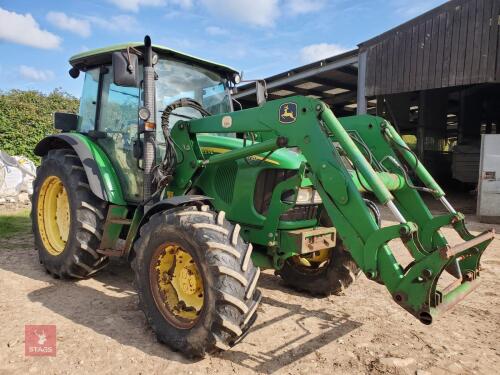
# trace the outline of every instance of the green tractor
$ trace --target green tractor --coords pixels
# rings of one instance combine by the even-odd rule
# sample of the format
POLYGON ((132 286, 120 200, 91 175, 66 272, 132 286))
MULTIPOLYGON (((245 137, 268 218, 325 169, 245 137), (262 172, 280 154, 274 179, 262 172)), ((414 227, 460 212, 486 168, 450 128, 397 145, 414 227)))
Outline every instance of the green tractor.
POLYGON ((85 75, 79 115, 55 113, 53 126, 61 131, 42 140, 34 150, 42 159, 34 185, 32 213, 35 242, 41 262, 48 272, 58 278, 87 278, 102 269, 113 255, 131 261, 141 306, 159 340, 191 357, 229 348, 241 340, 254 322, 261 295, 257 287, 260 269, 274 269, 289 286, 317 295, 337 293, 349 286, 360 272, 386 287, 396 302, 426 325, 474 289, 478 284, 480 256, 495 236, 491 230, 474 237, 465 227, 463 214, 456 212, 446 199, 443 191, 390 124, 382 118, 364 115, 337 119, 327 105, 316 99, 298 96, 260 103, 256 108, 234 111, 231 91, 239 81, 239 74, 233 69, 156 45, 147 36, 143 43, 129 43, 82 53, 71 58, 70 76, 85 75), (414 260, 404 267, 397 261, 387 243, 393 239, 401 239, 414 260), (394 214, 398 224, 382 227, 376 204, 363 197, 367 192, 394 214), (434 217, 420 196, 428 193, 443 203, 449 213, 434 217), (451 224, 465 242, 450 246, 439 228, 451 224), (445 287, 438 286, 438 280, 445 269, 455 280, 445 287), (416 175, 423 185, 412 183, 409 173, 416 175))

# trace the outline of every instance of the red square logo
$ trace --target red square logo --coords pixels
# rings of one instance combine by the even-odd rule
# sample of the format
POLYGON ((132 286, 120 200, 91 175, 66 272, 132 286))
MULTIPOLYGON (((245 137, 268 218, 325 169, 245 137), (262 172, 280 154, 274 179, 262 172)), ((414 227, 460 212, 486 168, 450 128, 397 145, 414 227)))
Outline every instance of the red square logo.
POLYGON ((25 356, 56 356, 56 325, 25 325, 25 356))

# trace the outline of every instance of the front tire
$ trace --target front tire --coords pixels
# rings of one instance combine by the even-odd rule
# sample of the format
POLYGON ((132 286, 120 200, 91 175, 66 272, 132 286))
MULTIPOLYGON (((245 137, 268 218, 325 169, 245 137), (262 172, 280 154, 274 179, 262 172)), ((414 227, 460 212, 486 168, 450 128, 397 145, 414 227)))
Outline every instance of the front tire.
POLYGON ((73 150, 67 149, 57 149, 49 151, 42 161, 33 184, 34 189, 32 203, 32 223, 35 240, 35 247, 38 251, 40 263, 46 268, 47 272, 58 278, 84 278, 92 275, 104 267, 109 259, 96 251, 100 243, 102 234, 100 230, 103 226, 107 209, 107 203, 102 201, 91 192, 85 172, 79 158, 73 150))
MULTIPOLYGON (((325 249, 327 254, 321 255, 319 261, 309 261, 307 266, 296 256, 287 259, 282 269, 277 272, 284 282, 287 285, 298 291, 305 292, 315 296, 327 296, 333 294, 339 294, 352 284, 355 280, 360 271, 350 254, 344 247, 338 238, 335 248, 325 249)), ((314 254, 310 257, 314 259, 314 254)))
POLYGON ((233 225, 224 218, 224 212, 214 213, 205 206, 199 208, 191 206, 154 214, 141 228, 139 237, 134 245, 134 256, 132 261, 141 307, 158 340, 189 357, 201 357, 208 353, 227 349, 241 339, 256 319, 256 311, 261 296, 256 287, 260 271, 251 261, 252 246, 244 242, 239 235, 240 225, 233 225))

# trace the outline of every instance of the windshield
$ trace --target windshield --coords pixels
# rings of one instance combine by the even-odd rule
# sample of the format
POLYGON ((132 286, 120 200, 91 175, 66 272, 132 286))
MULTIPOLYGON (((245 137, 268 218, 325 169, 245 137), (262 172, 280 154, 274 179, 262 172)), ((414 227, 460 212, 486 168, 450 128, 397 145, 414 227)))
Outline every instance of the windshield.
MULTIPOLYGON (((158 78, 156 82, 156 103, 157 113, 156 120, 159 125, 161 122, 161 114, 167 105, 181 98, 189 98, 193 99, 202 105, 206 110, 212 114, 218 114, 232 111, 231 108, 230 98, 223 79, 219 74, 201 67, 170 59, 160 59, 155 68, 158 78)), ((197 118, 201 116, 198 112, 190 108, 179 108, 173 112, 169 122, 171 126, 183 118, 174 115, 177 114, 197 118)))

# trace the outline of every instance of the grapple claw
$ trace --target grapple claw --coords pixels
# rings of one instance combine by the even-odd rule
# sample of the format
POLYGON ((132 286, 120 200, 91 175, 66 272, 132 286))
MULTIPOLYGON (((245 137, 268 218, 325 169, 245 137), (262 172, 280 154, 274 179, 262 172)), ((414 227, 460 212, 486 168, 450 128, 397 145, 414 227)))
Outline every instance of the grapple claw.
POLYGON ((470 293, 477 288, 480 282, 478 278, 479 274, 479 262, 482 254, 488 245, 494 238, 495 230, 488 230, 477 236, 468 235, 469 239, 455 246, 445 246, 416 261, 406 272, 394 295, 395 301, 416 317, 424 324, 431 324, 435 318, 452 308, 470 293), (438 288, 438 281, 444 271, 455 265, 459 266, 460 276, 443 288, 438 288), (402 295, 409 296, 401 299, 402 295), (408 291, 403 294, 403 290, 408 291))
POLYGON ((449 259, 456 256, 462 252, 472 248, 485 242, 490 241, 494 238, 495 234, 494 229, 490 229, 482 233, 476 237, 472 239, 451 247, 448 245, 444 247, 440 250, 441 256, 445 259, 449 259))

